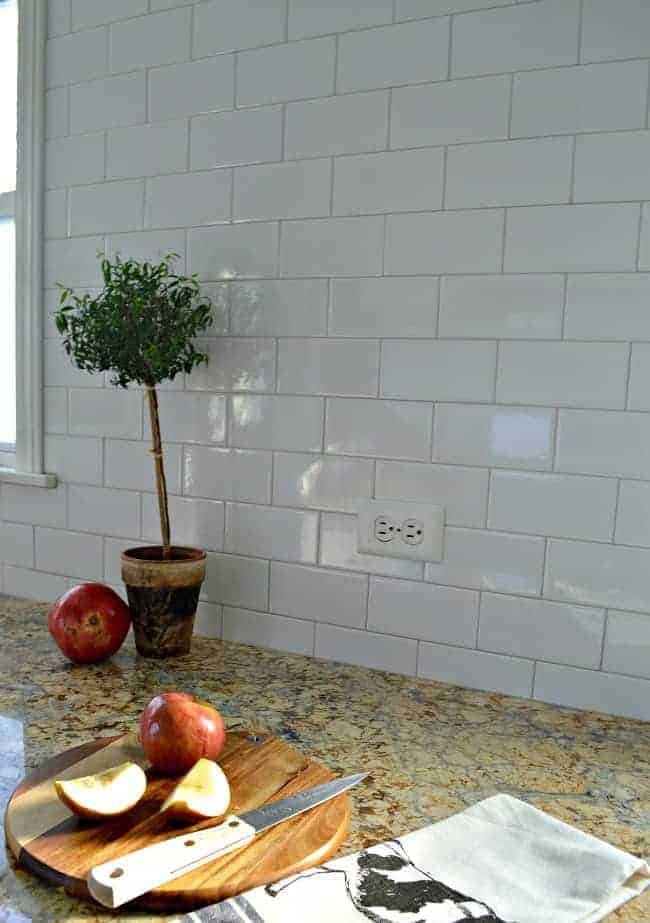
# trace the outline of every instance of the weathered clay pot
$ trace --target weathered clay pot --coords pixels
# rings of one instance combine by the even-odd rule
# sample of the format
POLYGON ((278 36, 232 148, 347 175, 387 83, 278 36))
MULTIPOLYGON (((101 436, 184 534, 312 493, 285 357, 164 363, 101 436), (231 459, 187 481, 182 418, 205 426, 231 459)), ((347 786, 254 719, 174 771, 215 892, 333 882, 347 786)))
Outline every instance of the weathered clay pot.
POLYGON ((161 658, 181 655, 189 652, 199 594, 206 570, 206 553, 197 549, 171 545, 169 557, 163 558, 163 546, 145 546, 125 550, 121 556, 123 581, 126 585, 137 651, 144 656, 161 658))

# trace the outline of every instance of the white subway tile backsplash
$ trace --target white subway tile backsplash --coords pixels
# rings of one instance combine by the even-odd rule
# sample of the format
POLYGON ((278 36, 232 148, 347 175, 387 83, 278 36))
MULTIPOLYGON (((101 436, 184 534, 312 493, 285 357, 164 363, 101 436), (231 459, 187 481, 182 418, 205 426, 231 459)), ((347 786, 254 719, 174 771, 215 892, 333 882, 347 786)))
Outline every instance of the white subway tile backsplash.
POLYGON ((650 357, 650 343, 633 343, 631 350, 630 372, 628 398, 628 409, 650 411, 650 368, 648 364, 650 357))
POLYGON ((69 240, 54 240, 46 242, 44 248, 44 284, 46 288, 53 288, 61 283, 70 287, 89 286, 100 284, 101 276, 99 263, 97 257, 98 251, 103 251, 104 239, 98 236, 69 240))
POLYGON ((200 58, 234 50, 276 43, 283 41, 285 21, 285 0, 210 0, 196 5, 194 12, 194 28, 193 57, 200 58))
POLYGON ((194 634, 198 636, 216 639, 222 638, 222 607, 218 605, 201 600, 198 605, 195 617, 194 628, 194 634))
POLYGON ((190 166, 194 171, 238 164, 280 160, 282 144, 282 110, 279 106, 245 110, 236 110, 197 116, 191 120, 190 166))
POLYGON ((500 272, 502 259, 504 213, 500 210, 481 209, 475 210, 406 215, 389 215, 387 220, 386 237, 385 272, 390 275, 500 272))
MULTIPOLYGON (((106 486, 132 490, 155 491, 154 460, 152 456, 150 442, 110 439, 105 442, 105 467, 104 482, 106 486)), ((167 486, 170 493, 180 493, 181 446, 164 444, 163 449, 167 486)))
MULTIPOLYGON (((164 439, 171 442, 196 443, 220 443, 225 441, 226 419, 226 396, 210 394, 200 394, 184 392, 162 391, 158 396, 161 431, 164 439)), ((150 425, 148 408, 144 410, 144 440, 150 440, 150 425)))
POLYGON ((427 209, 440 209, 442 201, 443 177, 443 150, 439 148, 340 157, 336 161, 334 172, 333 213, 338 215, 402 211, 421 211, 427 209))
POLYGON ((117 253, 123 259, 127 258, 151 261, 159 261, 165 256, 171 253, 178 256, 173 265, 176 272, 183 272, 185 267, 185 232, 179 229, 174 230, 146 231, 112 234, 106 238, 106 255, 113 259, 117 253))
POLYGON ((44 377, 47 385, 56 386, 77 386, 93 388, 102 388, 102 379, 100 375, 93 375, 78 368, 64 351, 61 339, 47 339, 44 344, 44 377))
POLYGON ((238 500, 259 503, 269 503, 271 498, 271 476, 272 460, 270 452, 215 448, 204 446, 186 446, 184 452, 183 479, 183 493, 189 496, 210 497, 226 500, 238 500))
POLYGON ((650 478, 650 416, 636 413, 578 410, 560 410, 558 419, 557 456, 556 467, 559 471, 634 478, 650 478))
POLYGON ((584 7, 581 58, 585 61, 598 61, 627 58, 646 57, 648 49, 648 33, 650 29, 650 10, 646 4, 637 0, 618 0, 616 7, 616 15, 612 15, 612 9, 608 0, 586 0, 584 7))
POLYGON ((212 228, 201 228, 188 231, 188 262, 190 270, 196 273, 203 279, 227 279, 253 277, 275 276, 277 272, 278 226, 276 222, 216 226, 212 228))
POLYGON ((287 158, 311 157, 373 151, 385 148, 388 126, 388 92, 376 91, 289 103, 286 108, 285 146, 287 158))
MULTIPOLYGON (((214 551, 222 551, 224 541, 224 504, 211 500, 169 496, 169 512, 171 524, 171 539, 176 544, 214 551)), ((161 543, 161 530, 157 495, 145 493, 142 497, 142 536, 146 542, 161 543)))
MULTIPOLYGON (((647 613, 633 613, 610 610, 608 614, 603 657, 603 669, 617 673, 626 674, 650 679, 650 619, 647 613)), ((7 570, 5 570, 5 589, 7 581, 7 570)))
POLYGON ((438 304, 438 280, 434 278, 365 278, 361 279, 333 279, 331 285, 331 299, 329 325, 329 333, 334 336, 425 337, 435 336, 438 304))
POLYGON ((61 481, 79 484, 88 484, 101 485, 103 465, 102 458, 102 440, 97 438, 60 435, 48 435, 45 439, 44 447, 45 453, 45 470, 55 472, 61 481))
POLYGON ((517 0, 397 0, 396 14, 398 20, 418 19, 434 16, 509 5, 517 0))
POLYGON ((34 567, 34 526, 5 522, 0 522, 0 554, 4 563, 30 567, 34 567))
POLYGON ((337 92, 341 93, 446 79, 447 75, 449 40, 449 21, 446 17, 414 23, 407 23, 348 33, 339 38, 337 84, 337 92))
POLYGON ((546 663, 539 663, 535 675, 534 698, 542 701, 591 711, 606 712, 647 721, 650 717, 649 701, 650 683, 640 679, 546 663))
POLYGON ((198 366, 187 379, 187 388, 211 391, 273 391, 275 379, 275 342, 270 339, 219 337, 199 342, 200 347, 208 356, 208 363, 198 366))
MULTIPOLYGON (((34 566, 39 570, 87 580, 101 580, 103 575, 102 537, 96 535, 55 529, 35 527, 35 565, 33 565, 31 530, 24 526, 13 526, 12 529, 24 529, 30 532, 29 536, 13 535, 11 542, 11 551, 3 552, 3 559, 9 563, 34 566), (16 560, 21 540, 25 545, 20 556, 21 560, 16 560)), ((0 544, 4 544, 5 532, 8 527, 5 523, 0 529, 0 544)))
POLYGON ((325 334, 327 325, 328 282, 324 280, 284 280, 272 281, 236 282, 231 285, 230 314, 231 333, 235 335, 272 336, 320 336, 325 334))
POLYGON ((111 436, 121 438, 139 438, 141 434, 142 418, 142 393, 137 391, 119 390, 115 388, 107 389, 85 389, 71 388, 69 395, 69 427, 71 435, 111 436))
POLYGON ((314 645, 314 626, 312 622, 270 614, 225 607, 223 615, 223 636, 225 640, 285 651, 296 654, 312 655, 314 645))
POLYGON ((321 527, 319 563, 324 566, 386 575, 421 580, 423 571, 421 562, 372 555, 358 552, 357 516, 333 513, 322 513, 321 518, 321 527))
POLYGON ((620 485, 620 490, 616 518, 615 542, 622 544, 650 547, 650 484, 639 481, 631 481, 621 480, 620 485))
POLYGON ((116 179, 172 173, 184 170, 187 166, 188 123, 184 120, 119 128, 114 128, 108 133, 107 156, 107 179, 116 179))
POLYGON ((47 6, 47 36, 51 37, 68 33, 71 29, 70 0, 50 0, 47 6))
POLYGON ((223 55, 216 57, 170 65, 154 69, 149 74, 149 119, 153 121, 175 118, 223 109, 231 109, 234 102, 234 55, 223 55))
POLYGON ((21 567, 5 565, 4 570, 4 592, 15 596, 24 597, 46 602, 55 602, 68 588, 67 578, 38 572, 21 567))
POLYGON ((478 626, 479 593, 472 591, 377 577, 370 577, 367 629, 381 633, 400 635, 420 640, 452 644, 467 647, 475 647, 478 626))
POLYGON ((418 675, 435 681, 484 690, 500 692, 515 696, 527 697, 531 695, 534 671, 533 661, 524 659, 438 644, 422 642, 419 647, 418 675))
POLYGON ((410 639, 395 637, 324 624, 317 624, 316 629, 315 656, 319 658, 383 670, 390 672, 411 675, 415 675, 417 656, 417 642, 410 639))
POLYGON ((383 243, 384 218, 377 216, 373 217, 333 218, 310 221, 293 221, 283 225, 281 263, 281 276, 337 276, 378 275, 381 271, 383 243))
POLYGON ((60 137, 47 142, 45 150, 45 180, 46 188, 62 187, 103 181, 105 173, 105 138, 103 132, 69 137, 60 137))
POLYGON ((265 104, 330 95, 334 88, 335 42, 334 37, 327 37, 276 45, 238 54, 237 87, 237 105, 241 107, 265 104), (301 77, 296 80, 297 73, 301 77))
POLYGON ((10 522, 57 527, 66 527, 66 487, 61 483, 54 489, 39 491, 29 487, 16 484, 4 483, 2 487, 0 497, 0 507, 2 518, 10 522))
POLYGON ((327 216, 330 210, 331 164, 329 158, 279 163, 268 165, 238 167, 234 172, 233 218, 237 220, 314 217, 327 216))
POLYGON ((294 338, 280 340, 278 358, 278 392, 294 393, 344 395, 353 396, 376 396, 378 383, 379 343, 375 340, 335 339, 311 339, 294 338))
POLYGON ((457 465, 449 466, 385 461, 379 460, 376 464, 375 497, 422 502, 443 506, 445 510, 445 519, 448 524, 460 526, 483 526, 485 522, 488 491, 488 471, 475 468, 464 468, 457 465))
POLYGON ((496 344, 488 342, 421 340, 389 340, 384 341, 382 352, 381 396, 416 400, 469 401, 491 401, 493 397, 496 366, 496 344))
MULTIPOLYGON (((45 135, 47 139, 64 136, 68 133, 69 115, 69 92, 67 87, 62 87, 49 90, 45 93, 46 115, 46 120, 45 135)), ((46 170, 48 167, 46 156, 46 170)))
POLYGON ((281 450, 316 451, 321 450, 324 412, 323 399, 317 397, 261 395, 234 395, 231 399, 230 428, 229 441, 232 446, 244 448, 261 448, 281 450))
POLYGON ((247 504, 229 502, 226 507, 225 550, 229 552, 280 560, 296 561, 303 563, 315 563, 316 557, 318 526, 318 513, 247 504))
POLYGON ((116 20, 146 13, 147 9, 147 0, 114 0, 108 5, 102 0, 71 0, 72 22, 72 30, 79 30, 106 24, 116 20))
POLYGON ((371 498, 374 472, 374 462, 368 459, 333 457, 295 453, 275 453, 273 503, 281 506, 298 507, 353 512, 357 510, 360 500, 371 498))
POLYGON ((599 340, 615 340, 650 339, 650 312, 646 309, 650 299, 650 275, 643 273, 632 274, 618 273, 589 273, 582 275, 569 275, 568 282, 564 336, 568 339, 599 340))
POLYGON ((645 125, 647 77, 645 61, 631 61, 566 68, 548 69, 518 74, 514 78, 512 122, 512 135, 516 137, 641 128, 645 125))
POLYGON ((392 22, 393 13, 391 0, 358 0, 354 4, 339 0, 323 4, 321 0, 289 0, 289 39, 302 38, 316 35, 339 32, 383 24, 392 22))
POLYGON ((147 15, 111 24, 110 32, 110 53, 109 60, 111 72, 122 72, 160 65, 173 64, 187 59, 190 51, 190 34, 191 12, 187 7, 147 15))
POLYGON ((136 493, 98 487, 70 484, 68 488, 68 527, 75 530, 119 536, 137 535, 140 531, 140 496, 136 493))
POLYGON ((544 591, 546 597, 587 605, 602 606, 637 611, 647 611, 650 598, 647 575, 650 564, 650 550, 602 543, 551 540, 549 542, 544 591))
POLYGON ((57 189, 44 192, 44 233, 46 239, 59 238, 65 237, 67 230, 67 207, 68 193, 66 189, 57 189))
POLYGON ((593 134, 578 137, 576 141, 574 190, 576 202, 620 201, 645 199, 650 197, 650 181, 646 168, 650 150, 650 130, 593 134), (612 170, 612 164, 616 164, 616 169, 612 170))
POLYGON ((642 215, 641 232, 641 236, 639 250, 639 259, 638 264, 640 270, 646 270, 650 268, 650 210, 648 203, 644 203, 641 208, 642 215))
POLYGON ((326 417, 325 452, 336 454, 373 455, 403 459, 424 460, 428 458, 431 434, 432 410, 430 405, 396 401, 382 401, 365 399, 345 399, 333 398, 328 400, 326 417))
POLYGON ((101 77, 106 73, 107 39, 108 34, 106 28, 99 28, 52 38, 47 41, 46 58, 46 81, 48 87, 58 86, 86 81, 101 77))
POLYGON ((67 432, 67 389, 63 387, 44 387, 44 430, 46 434, 63 434, 67 432))
POLYGON ((70 88, 70 130, 72 134, 95 131, 108 128, 137 124, 145 121, 146 107, 146 81, 144 73, 133 73, 82 83, 70 88))
POLYGON ((351 628, 365 628, 368 580, 366 575, 347 573, 273 561, 271 565, 269 607, 271 612, 288 616, 335 624, 351 628))
POLYGON ((232 178, 229 171, 216 170, 208 172, 189 173, 155 177, 147 180, 144 220, 145 227, 150 228, 213 224, 229 218, 230 214, 231 188, 232 178))
POLYGON ((204 591, 211 602, 223 603, 223 605, 248 607, 256 609, 266 610, 268 603, 269 581, 269 563, 260 559, 243 557, 227 554, 208 554, 206 576, 204 591))
POLYGON ((87 235, 115 231, 127 231, 142 228, 143 200, 143 183, 138 180, 123 181, 75 187, 69 190, 69 232, 71 236, 87 235))

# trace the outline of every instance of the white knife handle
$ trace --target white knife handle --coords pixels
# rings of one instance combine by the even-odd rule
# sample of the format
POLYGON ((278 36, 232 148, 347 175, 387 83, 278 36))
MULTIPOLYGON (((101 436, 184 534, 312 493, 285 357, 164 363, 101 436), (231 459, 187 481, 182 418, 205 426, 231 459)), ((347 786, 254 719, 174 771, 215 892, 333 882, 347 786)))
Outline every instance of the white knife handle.
POLYGON ((92 868, 87 877, 88 890, 98 902, 110 908, 115 908, 212 860, 246 845, 255 838, 256 829, 235 815, 230 815, 220 824, 214 827, 172 838, 151 846, 135 851, 92 868))

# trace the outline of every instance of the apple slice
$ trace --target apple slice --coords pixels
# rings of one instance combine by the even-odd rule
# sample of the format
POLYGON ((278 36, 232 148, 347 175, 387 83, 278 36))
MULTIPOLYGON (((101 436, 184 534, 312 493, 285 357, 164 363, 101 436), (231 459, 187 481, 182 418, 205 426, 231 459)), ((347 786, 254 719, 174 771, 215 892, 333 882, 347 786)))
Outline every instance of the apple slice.
POLYGON ((218 764, 206 758, 201 758, 175 787, 163 804, 160 810, 174 819, 196 821, 218 817, 226 814, 230 803, 230 788, 227 778, 218 764))
POLYGON ((56 780, 54 784, 56 792, 61 801, 73 812, 85 818, 98 820, 111 818, 125 813, 137 804, 145 793, 147 782, 145 773, 140 766, 132 762, 126 762, 96 774, 69 780, 56 780))

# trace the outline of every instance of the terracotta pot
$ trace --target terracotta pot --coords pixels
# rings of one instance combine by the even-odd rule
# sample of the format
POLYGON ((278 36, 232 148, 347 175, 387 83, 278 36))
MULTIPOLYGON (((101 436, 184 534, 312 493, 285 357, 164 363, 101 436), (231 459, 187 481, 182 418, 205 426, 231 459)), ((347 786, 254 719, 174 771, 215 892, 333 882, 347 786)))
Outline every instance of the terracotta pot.
POLYGON ((137 651, 143 656, 161 658, 181 655, 189 652, 199 594, 206 570, 206 553, 198 549, 176 546, 171 546, 168 558, 163 558, 163 546, 145 546, 125 550, 121 556, 123 581, 126 585, 137 651))

